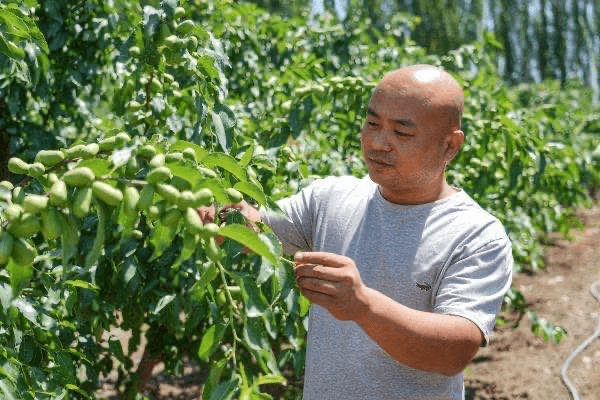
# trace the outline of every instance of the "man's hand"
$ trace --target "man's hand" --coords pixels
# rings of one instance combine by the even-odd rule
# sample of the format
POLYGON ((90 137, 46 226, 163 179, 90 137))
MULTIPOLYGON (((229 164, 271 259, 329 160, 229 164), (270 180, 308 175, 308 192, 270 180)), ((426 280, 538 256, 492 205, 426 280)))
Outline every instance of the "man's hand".
POLYGON ((301 291, 310 301, 325 308, 336 318, 340 320, 355 320, 365 313, 368 307, 367 300, 367 287, 363 284, 358 270, 353 260, 347 257, 327 252, 305 252, 296 254, 294 272, 301 291))

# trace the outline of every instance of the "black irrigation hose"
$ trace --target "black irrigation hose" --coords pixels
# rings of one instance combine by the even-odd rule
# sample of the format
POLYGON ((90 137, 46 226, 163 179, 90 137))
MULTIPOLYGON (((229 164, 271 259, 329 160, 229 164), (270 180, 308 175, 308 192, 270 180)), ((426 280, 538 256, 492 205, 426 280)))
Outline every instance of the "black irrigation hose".
MULTIPOLYGON (((574 358, 581 352, 589 346, 595 340, 600 336, 600 315, 598 318, 598 326, 595 332, 586 340, 577 347, 567 358, 561 368, 561 378, 563 383, 566 387, 570 395, 572 400, 579 400, 579 396, 575 387, 572 382, 568 378, 566 372, 574 358)), ((591 285, 590 292, 595 299, 600 303, 600 295, 599 291, 600 285, 600 279, 591 285)))

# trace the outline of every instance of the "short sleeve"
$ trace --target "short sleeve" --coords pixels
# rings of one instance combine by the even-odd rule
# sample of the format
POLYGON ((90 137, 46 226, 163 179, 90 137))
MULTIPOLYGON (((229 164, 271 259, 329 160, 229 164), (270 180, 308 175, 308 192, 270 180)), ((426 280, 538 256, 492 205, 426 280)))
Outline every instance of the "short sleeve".
POLYGON ((281 242, 283 246, 283 250, 285 254, 292 254, 300 250, 309 251, 313 248, 313 238, 315 214, 318 208, 316 207, 315 192, 322 184, 322 180, 317 180, 296 194, 278 201, 277 204, 284 214, 271 212, 264 209, 260 210, 262 220, 270 227, 281 242))
POLYGON ((512 278, 513 262, 511 245, 509 239, 505 237, 491 241, 450 264, 443 273, 435 299, 433 312, 460 316, 468 319, 477 325, 483 334, 484 340, 483 346, 486 346, 495 324, 496 317, 500 311, 504 295, 510 288, 512 278))

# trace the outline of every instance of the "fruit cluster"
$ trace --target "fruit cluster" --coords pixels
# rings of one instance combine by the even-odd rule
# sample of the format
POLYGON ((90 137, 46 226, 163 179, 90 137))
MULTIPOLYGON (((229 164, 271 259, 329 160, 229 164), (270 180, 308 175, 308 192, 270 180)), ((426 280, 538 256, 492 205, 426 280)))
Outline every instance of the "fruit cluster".
MULTIPOLYGON (((15 187, 8 181, 0 182, 0 189, 5 205, 0 214, 3 218, 0 234, 0 265, 8 263, 11 258, 16 265, 31 265, 37 253, 29 239, 40 231, 47 242, 59 238, 68 227, 71 216, 81 219, 89 214, 95 201, 100 201, 105 206, 118 208, 133 225, 143 213, 148 221, 157 222, 166 228, 174 229, 183 221, 183 252, 191 254, 201 239, 209 257, 215 258, 219 255, 214 238, 219 231, 219 226, 213 222, 203 223, 197 209, 215 202, 212 190, 199 184, 193 185, 172 173, 172 167, 181 165, 199 172, 202 177, 209 179, 218 177, 214 171, 197 162, 198 154, 191 145, 178 151, 167 151, 170 145, 162 143, 149 143, 139 139, 134 143, 126 133, 122 132, 96 143, 79 144, 60 150, 41 150, 31 164, 14 157, 9 160, 8 167, 11 172, 31 177, 23 180, 20 186, 15 187), (28 193, 24 190, 32 179, 38 180, 43 188, 39 193, 28 193), (125 162, 114 163, 114 151, 125 151, 127 158, 125 162), (102 160, 113 168, 97 169, 91 161, 102 160)), ((230 186, 222 190, 231 204, 243 201, 243 194, 230 186)), ((131 227, 128 231, 134 236, 139 232, 131 227)))

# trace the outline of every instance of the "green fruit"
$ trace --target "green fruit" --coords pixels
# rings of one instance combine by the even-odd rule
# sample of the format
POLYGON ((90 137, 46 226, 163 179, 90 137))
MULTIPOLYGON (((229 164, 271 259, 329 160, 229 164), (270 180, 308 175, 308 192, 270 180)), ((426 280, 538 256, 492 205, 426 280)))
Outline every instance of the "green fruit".
POLYGON ((14 221, 9 225, 8 230, 14 235, 18 237, 29 237, 36 233, 40 231, 41 227, 40 219, 35 215, 27 213, 24 213, 18 221, 14 221))
POLYGON ((188 208, 185 212, 185 220, 187 224, 188 228, 195 232, 202 232, 203 230, 204 225, 196 209, 192 208, 188 208))
POLYGON ((130 55, 131 54, 137 56, 141 54, 141 51, 139 47, 137 46, 133 46, 129 48, 130 55))
POLYGON ((204 248, 206 253, 211 260, 215 261, 215 262, 219 260, 219 250, 216 244, 215 239, 214 237, 209 237, 206 243, 204 248))
POLYGON ((82 218, 89 213, 92 197, 92 189, 86 186, 78 189, 77 193, 73 202, 72 210, 74 215, 80 218, 82 218))
POLYGON ((122 147, 127 144, 131 141, 131 137, 125 132, 119 132, 115 137, 116 142, 117 146, 122 147))
POLYGON ((233 188, 226 188, 225 191, 229 199, 232 204, 236 204, 241 202, 243 201, 243 197, 242 193, 237 190, 233 188))
POLYGON ((195 207, 196 201, 196 199, 195 194, 188 190, 183 190, 180 194, 177 205, 181 210, 185 210, 189 207, 195 207))
POLYGON ((25 195, 22 205, 24 210, 34 214, 38 213, 48 207, 48 200, 49 200, 47 196, 33 194, 25 195))
POLYGON ((151 205, 147 210, 147 214, 150 219, 153 220, 157 219, 160 216, 161 212, 160 208, 159 207, 155 205, 151 205))
POLYGON ((138 239, 138 240, 143 238, 143 233, 139 230, 136 229, 131 231, 131 235, 134 239, 138 239))
POLYGON ((117 140, 116 136, 112 136, 101 140, 98 144, 100 151, 109 151, 115 149, 117 146, 117 140))
POLYGON ((196 153, 194 149, 190 147, 184 149, 182 153, 183 157, 188 160, 195 162, 196 162, 197 158, 197 157, 196 153))
POLYGON ((178 19, 184 16, 185 14, 185 10, 184 8, 179 6, 180 7, 176 7, 173 14, 174 19, 178 19))
POLYGON ((140 156, 146 158, 151 159, 156 155, 156 151, 155 147, 149 144, 146 144, 138 148, 137 153, 140 156))
POLYGON ((29 175, 36 178, 42 177, 41 176, 45 173, 45 169, 44 164, 43 164, 39 162, 35 162, 29 166, 28 176, 29 175))
POLYGON ((8 168, 10 172, 17 174, 27 174, 29 171, 30 165, 24 161, 19 158, 15 157, 13 157, 8 160, 8 168))
POLYGON ((65 154, 68 159, 71 159, 83 157, 84 153, 85 155, 87 151, 87 149, 86 145, 82 144, 78 144, 71 147, 65 150, 65 154))
POLYGON ((160 154, 156 154, 149 162, 149 166, 153 168, 157 168, 165 165, 165 155, 161 153, 160 154))
POLYGON ((90 185, 95 178, 95 174, 90 168, 86 167, 78 167, 66 172, 63 176, 63 179, 67 185, 72 186, 79 187, 86 186, 90 185))
POLYGON ((177 204, 180 194, 179 190, 173 186, 168 184, 159 183, 155 185, 156 192, 165 199, 168 203, 173 204, 177 204))
POLYGON ((206 205, 212 204, 213 200, 213 194, 211 190, 207 188, 201 188, 194 194, 196 198, 196 201, 194 205, 196 207, 200 207, 206 205))
POLYGON ((110 206, 115 206, 119 204, 123 199, 123 195, 121 191, 107 183, 100 181, 95 181, 92 185, 92 192, 94 196, 110 206))
POLYGON ((209 178, 217 178, 218 176, 216 172, 210 169, 203 167, 198 167, 199 172, 200 172, 205 176, 209 178))
POLYGON ((151 170, 146 177, 146 181, 151 184, 155 184, 163 182, 170 179, 174 176, 171 171, 168 167, 164 166, 160 166, 151 170))
POLYGON ((54 208, 50 208, 47 212, 42 213, 41 222, 41 231, 44 236, 46 240, 52 240, 58 238, 62 233, 63 228, 62 224, 62 220, 59 211, 54 208))
POLYGON ((152 90, 157 93, 159 93, 162 91, 163 87, 162 83, 156 78, 154 78, 151 82, 152 90))
POLYGON ((95 156, 100 150, 100 146, 96 143, 92 143, 87 145, 86 146, 85 152, 82 154, 82 158, 89 158, 95 156))
POLYGON ((126 165, 125 173, 130 176, 136 176, 139 171, 139 165, 136 157, 132 156, 133 157, 130 157, 126 165))
POLYGON ((52 186, 48 194, 49 196, 49 201, 51 205, 62 207, 62 206, 66 205, 68 198, 68 194, 66 185, 64 181, 56 181, 52 186))
POLYGON ((25 192, 21 186, 18 186, 14 188, 12 195, 12 202, 17 204, 21 204, 24 198, 26 193, 25 192))
POLYGON ((56 150, 43 150, 38 152, 35 158, 35 161, 40 163, 47 167, 51 167, 61 162, 66 158, 62 151, 56 150))
POLYGON ((183 161, 184 158, 182 153, 180 152, 171 152, 173 153, 168 153, 165 157, 165 162, 169 163, 174 162, 179 162, 183 161))
POLYGON ((195 28, 195 24, 193 21, 189 20, 184 20, 186 21, 183 21, 177 26, 176 31, 179 35, 184 35, 190 32, 195 28))
POLYGON ((10 222, 15 221, 20 218, 24 210, 23 209, 20 205, 16 204, 9 204, 4 210, 4 215, 6 219, 10 222))
POLYGON ((140 195, 138 203, 138 209, 142 210, 146 209, 152 205, 155 190, 154 189, 153 185, 149 184, 145 184, 140 192, 140 195))
POLYGON ((179 39, 178 37, 174 35, 167 36, 164 40, 165 45, 170 46, 176 46, 178 43, 179 39))
POLYGON ((213 237, 217 235, 219 231, 219 227, 217 224, 213 223, 208 223, 204 225, 203 225, 202 229, 199 231, 200 235, 201 238, 206 239, 210 237, 213 237))
POLYGON ((24 266, 29 265, 33 263, 37 252, 35 248, 28 242, 21 238, 19 238, 14 241, 11 256, 14 262, 18 265, 24 266))
POLYGON ((10 256, 13 248, 14 240, 13 236, 9 233, 4 231, 0 233, 0 265, 3 265, 7 263, 10 256))
POLYGON ((124 195, 124 210, 127 215, 135 215, 137 212, 137 206, 140 199, 140 194, 136 188, 132 186, 128 186, 125 190, 124 195))
POLYGON ((12 191, 14 189, 14 185, 9 181, 1 181, 0 184, 0 186, 8 190, 12 191))
POLYGON ((181 211, 177 208, 170 208, 170 209, 166 211, 164 215, 162 216, 161 221, 164 226, 171 228, 175 227, 178 223, 182 215, 181 211))

